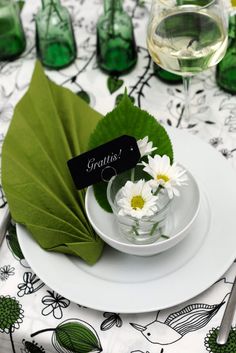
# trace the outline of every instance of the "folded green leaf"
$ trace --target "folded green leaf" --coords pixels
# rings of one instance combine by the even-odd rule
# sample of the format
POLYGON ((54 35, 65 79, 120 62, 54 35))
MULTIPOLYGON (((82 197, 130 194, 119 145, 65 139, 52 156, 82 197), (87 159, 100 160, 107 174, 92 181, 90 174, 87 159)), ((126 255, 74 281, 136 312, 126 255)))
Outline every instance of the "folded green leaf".
POLYGON ((41 66, 37 61, 29 89, 25 95, 16 106, 13 118, 3 145, 2 154, 2 182, 10 208, 12 216, 16 222, 24 224, 31 232, 35 240, 46 250, 63 252, 79 256, 87 262, 91 264, 95 263, 101 255, 103 247, 103 242, 94 232, 86 216, 84 201, 84 191, 77 191, 74 185, 67 166, 67 161, 72 158, 87 150, 88 141, 91 133, 102 116, 89 107, 84 101, 68 90, 57 85, 50 81, 45 75, 41 66))

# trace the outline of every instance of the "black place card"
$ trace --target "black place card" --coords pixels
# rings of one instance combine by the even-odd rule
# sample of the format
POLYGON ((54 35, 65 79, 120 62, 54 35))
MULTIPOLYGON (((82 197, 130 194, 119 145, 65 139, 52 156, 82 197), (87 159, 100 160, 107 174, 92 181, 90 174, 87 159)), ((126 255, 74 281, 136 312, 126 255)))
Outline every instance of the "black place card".
POLYGON ((77 189, 81 189, 101 181, 108 182, 111 177, 134 167, 140 159, 140 152, 135 138, 127 135, 123 135, 94 149, 84 153, 72 159, 67 162, 72 177, 77 189))

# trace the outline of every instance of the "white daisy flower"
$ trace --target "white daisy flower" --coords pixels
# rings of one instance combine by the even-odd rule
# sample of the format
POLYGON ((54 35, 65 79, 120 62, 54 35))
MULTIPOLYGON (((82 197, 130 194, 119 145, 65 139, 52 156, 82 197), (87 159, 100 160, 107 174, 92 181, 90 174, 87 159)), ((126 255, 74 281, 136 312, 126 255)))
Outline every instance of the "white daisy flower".
POLYGON ((158 197, 152 194, 152 190, 148 182, 144 182, 146 181, 142 179, 134 183, 128 180, 125 185, 121 189, 118 195, 117 203, 120 208, 118 214, 122 216, 129 215, 134 217, 140 219, 145 216, 149 217, 153 215, 158 211, 156 203, 158 197))
POLYGON ((143 162, 141 163, 145 166, 144 170, 154 178, 149 182, 151 187, 156 188, 160 186, 164 187, 167 190, 169 198, 173 198, 174 195, 179 197, 179 190, 175 187, 186 185, 187 178, 186 171, 175 163, 171 165, 169 157, 166 155, 161 156, 156 154, 153 158, 148 155, 148 163, 143 162))
POLYGON ((157 147, 153 147, 153 143, 152 141, 148 141, 148 136, 147 136, 142 139, 139 139, 137 142, 138 147, 140 152, 141 158, 145 156, 150 154, 153 151, 157 149, 157 147))

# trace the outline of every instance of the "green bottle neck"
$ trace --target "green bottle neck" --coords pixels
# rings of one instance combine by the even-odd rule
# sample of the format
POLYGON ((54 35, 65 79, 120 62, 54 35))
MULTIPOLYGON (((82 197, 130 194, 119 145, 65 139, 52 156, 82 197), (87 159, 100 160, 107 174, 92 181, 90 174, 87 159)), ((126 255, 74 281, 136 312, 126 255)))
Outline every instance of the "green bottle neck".
POLYGON ((52 4, 56 5, 60 5, 60 0, 41 0, 42 4, 43 9, 44 8, 52 4))
POLYGON ((124 1, 120 0, 104 0, 104 9, 105 13, 109 12, 110 11, 121 11, 122 9, 122 2, 124 1))

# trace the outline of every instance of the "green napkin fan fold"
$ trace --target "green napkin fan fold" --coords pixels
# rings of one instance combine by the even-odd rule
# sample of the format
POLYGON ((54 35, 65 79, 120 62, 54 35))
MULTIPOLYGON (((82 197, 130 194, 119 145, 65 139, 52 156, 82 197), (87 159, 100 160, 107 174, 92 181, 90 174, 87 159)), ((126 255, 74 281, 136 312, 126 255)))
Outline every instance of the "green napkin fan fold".
POLYGON ((43 249, 79 256, 89 264, 94 264, 101 255, 103 248, 103 242, 94 232, 86 216, 84 201, 84 191, 76 190, 67 166, 68 160, 86 151, 88 144, 89 138, 102 116, 89 107, 84 101, 68 90, 55 84, 47 78, 39 62, 37 62, 28 91, 16 106, 13 117, 2 148, 2 183, 9 205, 12 216, 15 221, 26 226, 43 249))

